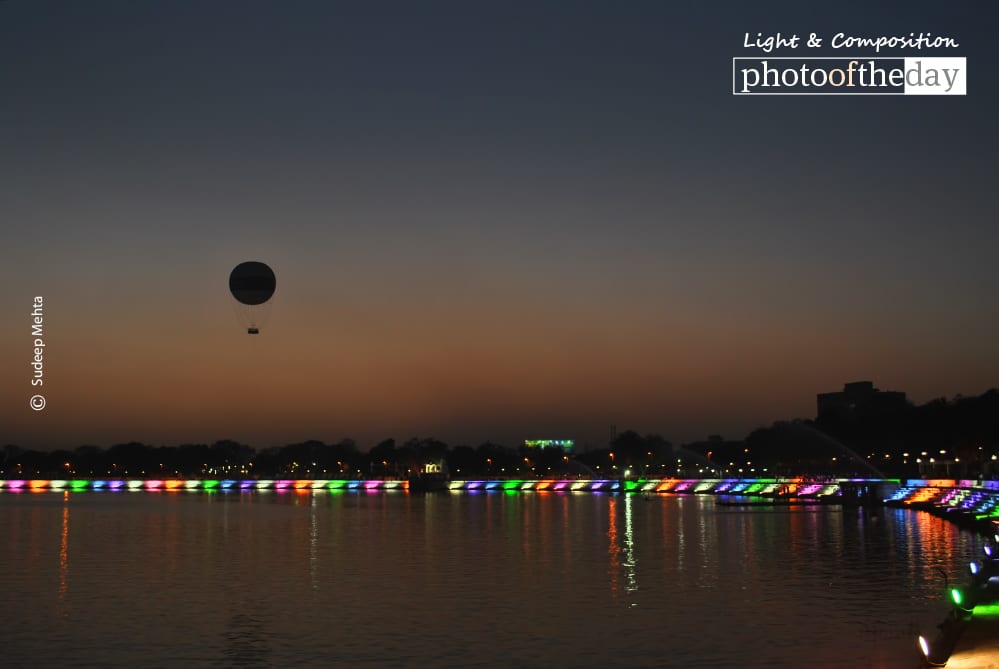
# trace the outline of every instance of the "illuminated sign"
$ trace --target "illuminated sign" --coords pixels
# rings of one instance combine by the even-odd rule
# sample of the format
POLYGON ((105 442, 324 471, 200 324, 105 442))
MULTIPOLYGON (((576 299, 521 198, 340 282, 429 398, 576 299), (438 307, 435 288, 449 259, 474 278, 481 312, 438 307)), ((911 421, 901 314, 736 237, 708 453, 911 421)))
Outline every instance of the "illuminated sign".
POLYGON ((524 445, 528 448, 535 448, 539 449, 550 448, 557 448, 566 453, 573 452, 575 443, 573 439, 544 439, 542 440, 525 440, 524 445))

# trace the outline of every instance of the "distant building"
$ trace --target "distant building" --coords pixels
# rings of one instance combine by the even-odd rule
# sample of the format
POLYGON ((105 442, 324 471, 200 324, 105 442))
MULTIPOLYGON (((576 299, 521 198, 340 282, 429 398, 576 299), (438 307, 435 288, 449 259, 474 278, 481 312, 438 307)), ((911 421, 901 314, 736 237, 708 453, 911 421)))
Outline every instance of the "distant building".
POLYGON ((847 418, 862 414, 874 414, 897 410, 906 407, 906 393, 894 391, 883 391, 875 388, 873 383, 869 381, 859 381, 845 384, 842 392, 821 393, 817 395, 817 412, 818 418, 829 417, 842 417, 847 418))
POLYGON ((570 455, 574 450, 575 446, 575 441, 571 439, 543 439, 539 440, 525 440, 523 445, 527 448, 532 449, 557 448, 570 455))

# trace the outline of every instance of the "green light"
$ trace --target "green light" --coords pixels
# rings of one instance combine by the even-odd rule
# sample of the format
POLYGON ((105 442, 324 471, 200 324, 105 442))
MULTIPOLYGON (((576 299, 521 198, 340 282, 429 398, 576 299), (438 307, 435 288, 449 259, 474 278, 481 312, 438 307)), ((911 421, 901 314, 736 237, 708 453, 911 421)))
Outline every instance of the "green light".
POLYGON ((89 486, 89 481, 85 480, 72 480, 70 483, 72 490, 77 491, 85 490, 89 486))
POLYGON ((951 588, 951 596, 953 601, 956 606, 961 606, 962 602, 962 595, 961 591, 957 588, 951 588))
POLYGON ((525 481, 523 480, 508 480, 503 483, 503 490, 519 490, 522 485, 525 481))
POLYGON ((999 603, 992 603, 994 604, 983 605, 979 605, 974 608, 974 615, 977 617, 982 617, 999 618, 999 603))
POLYGON ((211 490, 219 487, 219 480, 203 480, 203 488, 206 490, 211 490))

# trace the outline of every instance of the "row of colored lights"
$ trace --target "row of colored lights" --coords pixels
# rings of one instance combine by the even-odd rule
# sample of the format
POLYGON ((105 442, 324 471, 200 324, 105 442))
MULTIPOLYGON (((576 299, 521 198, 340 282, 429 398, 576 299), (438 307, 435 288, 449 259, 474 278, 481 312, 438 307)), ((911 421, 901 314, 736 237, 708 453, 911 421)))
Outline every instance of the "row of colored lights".
MULTIPOLYGON (((555 479, 529 480, 454 480, 447 485, 452 492, 496 491, 607 492, 693 494, 762 495, 783 494, 804 497, 838 494, 839 488, 837 483, 814 483, 799 479, 666 479, 585 479, 577 480, 555 479)), ((256 491, 312 491, 335 490, 374 491, 409 490, 409 482, 394 480, 317 480, 295 479, 284 480, 188 479, 120 479, 104 480, 100 479, 36 480, 0 480, 0 489, 10 492, 77 491, 256 491)))
MULTIPOLYGON (((9 492, 54 492, 71 491, 75 492, 122 491, 140 492, 213 491, 231 492, 274 491, 382 491, 409 490, 409 481, 372 479, 368 480, 203 480, 199 479, 127 480, 36 480, 0 480, 0 489, 9 492)), ((550 491, 621 492, 621 480, 515 480, 451 481, 448 488, 454 492, 468 491, 550 491)))
POLYGON ((458 480, 450 482, 449 489, 456 492, 494 491, 567 491, 653 493, 690 494, 719 494, 753 496, 773 495, 778 493, 800 497, 812 497, 839 494, 839 484, 834 482, 814 483, 799 477, 785 480, 771 479, 630 479, 622 481, 618 479, 581 480, 458 480))
POLYGON ((231 480, 172 479, 154 480, 85 480, 74 480, 0 480, 0 490, 11 492, 59 492, 68 490, 76 492, 97 491, 144 491, 148 492, 159 491, 239 491, 243 492, 260 491, 303 491, 344 490, 367 491, 408 490, 408 481, 388 480, 231 480))

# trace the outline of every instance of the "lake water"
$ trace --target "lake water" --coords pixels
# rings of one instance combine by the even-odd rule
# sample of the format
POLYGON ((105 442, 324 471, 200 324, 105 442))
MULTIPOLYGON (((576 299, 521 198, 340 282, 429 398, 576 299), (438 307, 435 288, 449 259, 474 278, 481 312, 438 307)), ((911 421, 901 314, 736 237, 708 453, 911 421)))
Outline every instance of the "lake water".
POLYGON ((932 633, 946 612, 942 569, 952 581, 965 579, 967 561, 979 554, 983 540, 926 514, 884 509, 718 507, 711 497, 654 497, 582 494, 233 493, 66 493, 0 493, 2 552, 0 639, 1 666, 262 667, 918 667, 917 633, 932 633))

